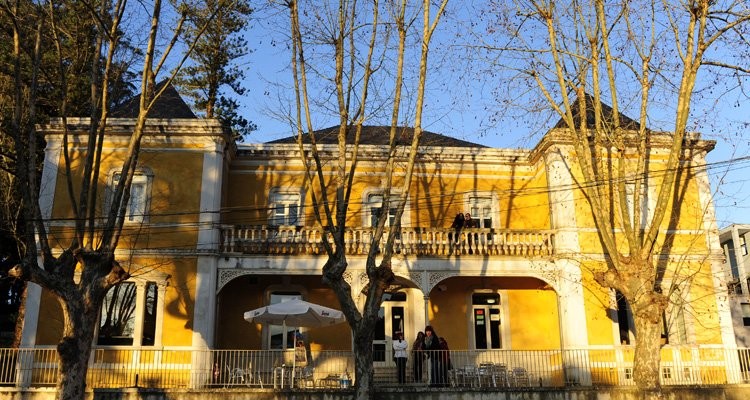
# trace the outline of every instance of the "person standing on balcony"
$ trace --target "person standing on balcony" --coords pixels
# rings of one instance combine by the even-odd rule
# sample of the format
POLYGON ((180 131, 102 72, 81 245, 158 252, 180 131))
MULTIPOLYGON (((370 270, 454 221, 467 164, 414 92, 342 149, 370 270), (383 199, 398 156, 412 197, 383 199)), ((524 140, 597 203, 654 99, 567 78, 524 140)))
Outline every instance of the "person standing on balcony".
POLYGON ((441 354, 442 350, 439 339, 432 326, 428 325, 425 329, 425 336, 423 348, 426 351, 430 361, 430 387, 436 387, 443 386, 444 382, 442 382, 443 378, 441 373, 442 365, 441 354))
POLYGON ((459 212, 454 219, 451 228, 454 230, 452 239, 450 237, 451 242, 457 246, 460 245, 460 234, 465 224, 464 214, 459 212))
POLYGON ((421 383, 423 375, 423 368, 425 353, 424 355, 423 347, 425 335, 421 330, 417 335, 417 337, 413 344, 412 348, 413 370, 413 375, 415 383, 421 383))
POLYGON ((397 376, 399 384, 404 384, 406 381, 406 374, 407 352, 408 343, 404 339, 403 332, 398 331, 396 334, 397 339, 393 341, 394 359, 396 363, 397 369, 397 376))

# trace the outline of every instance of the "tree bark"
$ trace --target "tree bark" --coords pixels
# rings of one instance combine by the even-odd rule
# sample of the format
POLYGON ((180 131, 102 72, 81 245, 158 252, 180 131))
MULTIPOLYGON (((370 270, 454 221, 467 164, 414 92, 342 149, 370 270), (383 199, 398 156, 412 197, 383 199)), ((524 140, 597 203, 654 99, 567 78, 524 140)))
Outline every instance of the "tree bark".
POLYGON ((355 393, 355 399, 360 400, 369 400, 374 397, 374 393, 372 392, 374 375, 373 370, 373 357, 372 344, 374 336, 374 329, 369 326, 365 328, 363 323, 360 323, 357 329, 353 329, 354 344, 355 382, 356 380, 355 393))
POLYGON ((97 311, 87 307, 79 295, 76 293, 62 303, 65 317, 63 337, 57 346, 60 359, 60 364, 58 382, 58 400, 79 400, 85 398, 87 370, 93 343, 93 335, 98 315, 97 311))
POLYGON ((650 304, 638 310, 637 306, 633 306, 633 313, 635 332, 635 351, 634 358, 639 361, 634 363, 633 378, 644 399, 656 399, 660 398, 660 356, 662 327, 660 321, 663 310, 655 304, 650 304))

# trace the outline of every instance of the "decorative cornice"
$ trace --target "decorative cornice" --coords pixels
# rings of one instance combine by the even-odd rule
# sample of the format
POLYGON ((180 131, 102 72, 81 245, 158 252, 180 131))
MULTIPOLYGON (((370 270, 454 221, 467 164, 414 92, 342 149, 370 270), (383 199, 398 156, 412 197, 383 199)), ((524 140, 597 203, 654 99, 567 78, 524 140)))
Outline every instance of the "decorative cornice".
MULTIPOLYGON (((435 162, 468 162, 480 164, 485 163, 507 163, 528 164, 530 151, 521 149, 472 148, 456 147, 421 146, 419 151, 418 162, 422 163, 435 162)), ((254 160, 265 159, 272 160, 276 162, 292 160, 297 162, 300 158, 297 144, 238 144, 238 159, 249 158, 254 160)), ((389 154, 386 146, 361 145, 359 149, 358 160, 362 162, 386 160, 389 154)), ((318 145, 318 151, 322 159, 338 159, 338 147, 334 145, 318 145)), ((396 157, 400 159, 407 159, 409 147, 398 147, 396 157)), ((307 144, 306 149, 311 148, 307 144)))

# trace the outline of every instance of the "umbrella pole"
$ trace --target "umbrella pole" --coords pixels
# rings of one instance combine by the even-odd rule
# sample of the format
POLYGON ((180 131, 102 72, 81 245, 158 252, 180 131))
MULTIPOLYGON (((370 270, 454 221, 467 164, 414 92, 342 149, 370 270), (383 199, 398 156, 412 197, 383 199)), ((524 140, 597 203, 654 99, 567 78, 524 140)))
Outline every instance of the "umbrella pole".
POLYGON ((296 360, 297 356, 296 353, 297 349, 296 348, 297 346, 296 329, 294 333, 293 344, 293 350, 292 354, 293 360, 293 365, 292 369, 291 376, 290 388, 293 388, 294 384, 295 375, 296 369, 296 360))

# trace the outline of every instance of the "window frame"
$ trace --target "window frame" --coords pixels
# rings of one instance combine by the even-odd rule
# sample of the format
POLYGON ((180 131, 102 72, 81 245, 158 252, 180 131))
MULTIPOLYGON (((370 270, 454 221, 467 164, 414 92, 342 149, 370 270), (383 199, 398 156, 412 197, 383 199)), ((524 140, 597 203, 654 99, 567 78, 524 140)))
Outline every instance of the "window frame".
POLYGON ((463 214, 470 213, 473 220, 479 220, 480 228, 487 229, 498 229, 501 227, 500 222, 501 221, 499 213, 499 198, 496 192, 492 191, 471 191, 467 193, 466 192, 463 204, 466 205, 466 209, 460 210, 463 214), (473 211, 477 206, 477 205, 485 202, 489 205, 490 221, 490 226, 485 226, 484 222, 486 219, 484 215, 479 215, 473 211), (481 198, 484 201, 476 201, 481 198))
POLYGON ((304 200, 304 191, 300 189, 290 188, 274 188, 269 191, 268 201, 267 222, 268 226, 282 227, 291 226, 304 226, 304 214, 303 210, 304 200), (296 207, 296 221, 291 221, 289 215, 290 205, 294 204, 293 201, 286 200, 275 198, 278 196, 297 196, 296 207), (285 205, 284 210, 283 221, 280 221, 276 212, 278 205, 283 205, 285 205), (284 222, 282 223, 277 223, 277 221, 284 222))
POLYGON ((742 318, 743 326, 748 327, 750 327, 750 303, 745 302, 741 302, 743 303, 740 303, 740 309, 742 316, 742 318))
MULTIPOLYGON (((125 208, 125 213, 124 224, 139 224, 148 222, 149 218, 151 202, 151 192, 153 181, 153 174, 151 170, 146 168, 140 168, 135 171, 131 182, 130 193, 127 206, 125 208), (138 211, 133 209, 133 199, 140 198, 138 211), (140 196, 134 196, 133 191, 140 187, 144 188, 140 196)), ((114 192, 121 173, 121 169, 117 169, 109 171, 107 188, 106 211, 116 206, 113 203, 114 192)))
MULTIPOLYGON (((306 288, 300 285, 278 284, 269 286, 265 289, 263 298, 265 306, 278 303, 276 302, 272 303, 274 296, 288 296, 297 297, 303 300, 307 300, 308 294, 306 288)), ((289 326, 287 328, 287 333, 283 332, 282 325, 278 325, 262 324, 261 329, 261 344, 262 350, 280 350, 272 348, 273 331, 272 327, 277 327, 282 334, 282 348, 284 348, 284 342, 288 346, 290 345, 288 336, 289 326)), ((307 329, 303 327, 295 327, 295 332, 303 336, 307 333, 307 329)), ((291 350, 295 348, 293 340, 292 346, 286 349, 291 350)))
POLYGON ((510 312, 506 292, 501 290, 476 289, 468 293, 467 303, 472 312, 467 313, 468 339, 468 348, 472 350, 481 350, 485 351, 492 350, 510 350, 511 348, 509 319, 510 312), (477 348, 476 324, 475 317, 477 309, 484 309, 488 311, 485 314, 486 328, 488 344, 486 348, 477 348), (489 310, 497 310, 499 315, 499 337, 499 348, 493 348, 491 344, 492 333, 490 324, 493 313, 489 310), (499 303, 495 305, 486 304, 486 305, 479 304, 475 305, 473 300, 475 295, 496 295, 498 299, 499 303))
MULTIPOLYGON (((383 200, 385 189, 371 189, 363 192, 362 205, 362 226, 365 227, 374 228, 376 220, 374 220, 375 217, 374 210, 382 207, 383 200), (381 198, 380 202, 375 202, 370 199, 375 196, 379 196, 381 198), (380 206, 375 207, 376 204, 380 206)), ((401 220, 401 228, 409 227, 411 223, 409 198, 407 194, 406 202, 401 220)), ((385 227, 389 227, 392 226, 392 218, 395 222, 395 212, 398 207, 389 207, 389 217, 386 221, 385 227), (391 215, 391 211, 393 211, 394 215, 391 215)), ((390 202, 392 203, 400 201, 402 198, 402 194, 400 191, 392 190, 390 202)))
MULTIPOLYGON (((165 298, 169 275, 158 273, 151 273, 141 277, 135 277, 122 282, 118 284, 135 284, 136 290, 134 303, 132 340, 131 344, 101 344, 99 333, 101 326, 104 310, 100 309, 97 323, 94 334, 96 348, 125 347, 156 347, 161 346, 162 341, 165 298), (148 293, 149 287, 153 287, 155 292, 153 324, 153 334, 152 343, 144 343, 146 329, 146 313, 148 306, 148 293)), ((114 289, 114 286, 108 290, 107 294, 114 289)), ((102 308, 106 304, 102 302, 102 308)))

